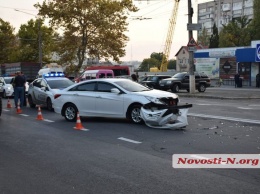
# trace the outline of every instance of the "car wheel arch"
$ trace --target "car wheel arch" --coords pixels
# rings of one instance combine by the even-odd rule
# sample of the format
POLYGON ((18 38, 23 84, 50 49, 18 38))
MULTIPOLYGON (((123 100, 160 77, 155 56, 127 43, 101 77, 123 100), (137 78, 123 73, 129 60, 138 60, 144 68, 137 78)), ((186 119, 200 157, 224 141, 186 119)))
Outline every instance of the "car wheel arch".
POLYGON ((61 111, 61 115, 64 116, 65 116, 65 110, 68 105, 72 105, 76 107, 77 111, 79 109, 77 107, 74 103, 70 102, 66 102, 62 107, 61 111))
MULTIPOLYGON (((128 107, 126 114, 126 118, 130 120, 135 123, 131 117, 131 112, 134 107, 140 107, 140 108, 144 105, 138 102, 133 102, 135 103, 130 104, 128 107)), ((142 121, 138 122, 141 123, 142 123, 142 121)))

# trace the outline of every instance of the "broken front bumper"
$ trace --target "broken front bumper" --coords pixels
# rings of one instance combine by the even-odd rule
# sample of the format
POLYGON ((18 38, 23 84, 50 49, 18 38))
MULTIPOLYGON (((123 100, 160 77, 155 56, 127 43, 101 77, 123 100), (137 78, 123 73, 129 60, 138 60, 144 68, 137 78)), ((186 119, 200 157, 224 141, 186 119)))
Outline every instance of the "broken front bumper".
POLYGON ((147 126, 155 128, 164 128, 175 129, 187 126, 188 125, 187 116, 188 111, 191 106, 192 108, 192 104, 184 104, 186 105, 173 106, 169 107, 167 106, 156 109, 155 107, 149 106, 143 106, 141 109, 140 113, 141 117, 147 126))

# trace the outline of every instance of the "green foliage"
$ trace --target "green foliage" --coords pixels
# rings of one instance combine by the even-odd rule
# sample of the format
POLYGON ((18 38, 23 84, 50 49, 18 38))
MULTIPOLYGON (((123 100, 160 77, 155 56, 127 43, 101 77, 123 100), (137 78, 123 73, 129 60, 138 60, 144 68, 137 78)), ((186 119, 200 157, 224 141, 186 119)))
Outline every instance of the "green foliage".
POLYGON ((251 20, 248 20, 247 17, 243 16, 243 17, 232 20, 231 22, 226 25, 223 25, 223 28, 221 32, 220 33, 220 42, 219 46, 222 47, 231 47, 244 46, 248 46, 250 45, 252 33, 251 28, 248 24, 249 24, 251 20))
POLYGON ((149 59, 144 59, 140 65, 139 70, 140 71, 150 71, 150 68, 155 67, 161 66, 160 65, 160 61, 159 61, 155 58, 147 58, 149 59))
POLYGON ((251 34, 251 39, 254 40, 260 40, 260 10, 259 12, 260 8, 260 1, 258 0, 254 0, 254 6, 253 4, 254 11, 253 13, 254 17, 252 21, 249 26, 249 27, 251 34))
POLYGON ((10 24, 9 22, 6 22, 0 18, 0 43, 1 47, 0 52, 0 64, 3 63, 12 62, 12 53, 15 49, 16 43, 16 39, 14 33, 14 29, 10 24))
POLYGON ((169 69, 175 69, 176 71, 176 60, 172 59, 170 61, 169 59, 168 68, 169 69))
POLYGON ((41 6, 39 3, 35 5, 39 10, 39 14, 45 17, 49 18, 49 22, 51 26, 64 31, 64 33, 63 46, 67 43, 72 44, 62 48, 59 52, 63 58, 62 60, 67 59, 71 60, 74 54, 74 60, 78 60, 78 69, 80 69, 86 57, 95 58, 102 58, 107 59, 111 58, 115 61, 119 61, 119 58, 125 55, 125 48, 128 38, 124 33, 127 29, 127 16, 128 12, 134 12, 138 10, 133 4, 131 0, 112 1, 110 0, 90 0, 86 1, 70 0, 62 0, 64 1, 56 0, 50 1, 44 0, 41 6), (66 54, 70 52, 70 55, 66 54))
POLYGON ((51 60, 51 54, 55 49, 55 40, 57 37, 57 35, 52 28, 49 28, 43 25, 42 24, 41 20, 29 20, 27 24, 22 24, 18 32, 18 36, 20 41, 20 43, 18 51, 16 55, 17 57, 17 61, 38 62, 39 62, 39 39, 40 37, 42 47, 43 61, 47 63, 52 61, 51 60))
POLYGON ((214 22, 213 29, 213 33, 210 38, 209 43, 209 48, 218 48, 219 46, 219 39, 218 28, 217 28, 215 23, 214 22))
POLYGON ((210 38, 210 37, 207 33, 207 31, 205 27, 204 27, 201 34, 199 34, 198 39, 198 44, 204 46, 209 46, 210 40, 209 42, 210 38))

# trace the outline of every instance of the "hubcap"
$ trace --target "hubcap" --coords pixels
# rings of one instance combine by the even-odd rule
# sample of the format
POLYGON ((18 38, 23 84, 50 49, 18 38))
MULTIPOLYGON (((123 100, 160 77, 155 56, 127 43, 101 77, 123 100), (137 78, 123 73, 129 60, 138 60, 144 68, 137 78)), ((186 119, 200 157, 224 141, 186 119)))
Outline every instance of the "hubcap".
POLYGON ((68 120, 73 120, 75 118, 76 114, 75 109, 72 107, 67 107, 65 111, 65 114, 66 118, 70 119, 68 120))
POLYGON ((134 108, 132 111, 131 116, 132 120, 136 123, 137 123, 141 122, 140 109, 141 108, 134 108))

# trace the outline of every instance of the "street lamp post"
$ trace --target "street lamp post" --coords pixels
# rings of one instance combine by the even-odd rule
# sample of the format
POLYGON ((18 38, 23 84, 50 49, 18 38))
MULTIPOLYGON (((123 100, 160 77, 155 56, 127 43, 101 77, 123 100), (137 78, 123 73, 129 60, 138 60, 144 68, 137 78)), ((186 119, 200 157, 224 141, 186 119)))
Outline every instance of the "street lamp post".
POLYGON ((39 59, 40 67, 42 67, 42 62, 43 64, 42 59, 42 55, 43 57, 42 52, 42 36, 41 25, 39 17, 36 15, 29 13, 16 9, 14 9, 15 11, 23 13, 34 16, 37 18, 38 28, 38 47, 39 59))

